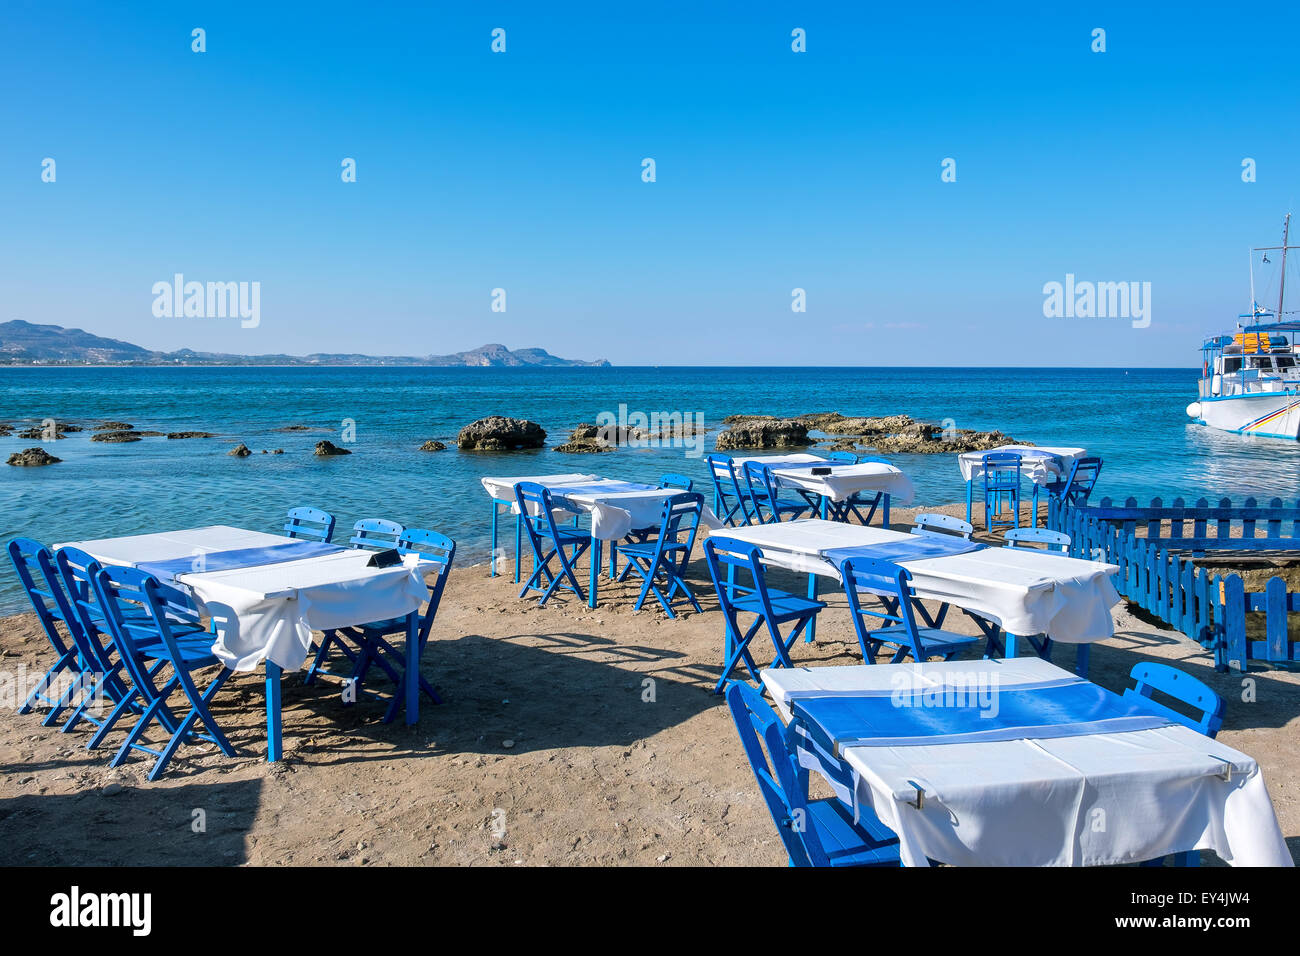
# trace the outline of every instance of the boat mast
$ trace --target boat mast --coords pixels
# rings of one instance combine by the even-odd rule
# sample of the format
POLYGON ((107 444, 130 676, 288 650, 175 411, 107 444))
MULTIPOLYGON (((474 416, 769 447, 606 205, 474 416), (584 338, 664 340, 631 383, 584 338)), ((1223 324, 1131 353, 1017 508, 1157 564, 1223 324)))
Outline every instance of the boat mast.
POLYGON ((1284 225, 1284 230, 1282 246, 1281 273, 1279 288, 1279 297, 1276 317, 1276 321, 1283 322, 1283 301, 1286 271, 1286 267, 1287 257, 1290 213, 1285 216, 1284 225))

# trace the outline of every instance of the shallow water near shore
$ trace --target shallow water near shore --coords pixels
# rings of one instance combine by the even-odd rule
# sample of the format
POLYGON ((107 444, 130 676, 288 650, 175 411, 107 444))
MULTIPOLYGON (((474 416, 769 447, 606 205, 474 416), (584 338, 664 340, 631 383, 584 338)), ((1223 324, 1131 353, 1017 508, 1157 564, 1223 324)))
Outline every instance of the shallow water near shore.
MULTIPOLYGON (((53 442, 2 436, 0 456, 38 444, 64 461, 44 468, 0 467, 0 536, 26 535, 48 543, 221 523, 275 531, 291 506, 310 504, 334 512, 342 528, 363 517, 380 516, 444 531, 458 540, 460 565, 487 559, 490 508, 479 477, 581 471, 654 482, 666 470, 687 474, 708 491, 704 461, 681 448, 631 448, 600 455, 564 455, 548 449, 506 454, 458 452, 453 443, 460 426, 490 413, 529 418, 548 430, 548 446, 563 443, 573 425, 620 411, 702 413, 710 430, 702 449, 710 452, 722 417, 739 413, 786 415, 835 410, 851 415, 907 414, 960 428, 995 429, 1034 444, 1083 446, 1106 459, 1097 494, 1115 497, 1300 497, 1300 443, 1225 435, 1190 425, 1184 410, 1195 394, 1196 370, 1048 369, 612 368, 0 368, 0 422, 37 424, 42 420, 121 420, 141 430, 216 432, 216 439, 171 440, 159 437, 124 444, 91 443, 89 429, 53 442), (315 458, 311 448, 326 438, 354 452, 342 458, 315 458), (447 442, 447 451, 428 453, 417 450, 429 438, 447 442), (243 460, 226 455, 241 440, 254 452, 243 460), (346 421, 355 422, 355 442, 344 443, 346 421), (312 426, 309 431, 279 431, 296 424, 312 426)), ((965 499, 954 454, 889 456, 915 481, 918 504, 938 504, 965 499)), ((0 614, 28 607, 11 572, 0 573, 0 614)))

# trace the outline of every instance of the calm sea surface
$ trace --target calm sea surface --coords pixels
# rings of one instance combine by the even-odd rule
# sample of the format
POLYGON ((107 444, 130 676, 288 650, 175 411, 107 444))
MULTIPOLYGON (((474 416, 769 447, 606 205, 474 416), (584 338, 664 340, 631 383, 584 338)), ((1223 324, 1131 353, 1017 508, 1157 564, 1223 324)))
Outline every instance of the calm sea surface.
MULTIPOLYGON (((1085 446, 1106 460, 1097 494, 1115 497, 1300 497, 1300 443, 1222 435, 1190 424, 1184 410, 1195 394, 1196 370, 651 368, 506 369, 307 368, 0 368, 0 421, 36 423, 43 419, 123 419, 140 429, 213 431, 222 438, 184 441, 151 438, 128 444, 90 444, 88 431, 52 443, 0 437, 0 458, 38 443, 64 461, 45 468, 0 467, 0 537, 29 536, 48 543, 221 523, 276 531, 287 508, 308 503, 335 513, 342 528, 363 517, 380 516, 444 531, 457 539, 465 564, 487 557, 489 503, 478 477, 580 471, 654 482, 663 471, 685 472, 707 487, 704 462, 677 449, 626 449, 603 455, 561 455, 550 449, 506 454, 462 453, 453 448, 459 426, 491 413, 529 418, 544 425, 552 444, 562 443, 574 425, 626 404, 630 410, 700 412, 714 430, 723 416, 742 412, 781 415, 835 410, 854 415, 908 414, 965 428, 995 429, 1036 444, 1085 446), (318 460, 310 452, 321 437, 341 443, 345 419, 356 422, 352 456, 318 460), (452 447, 436 454, 417 451, 426 439, 441 439, 452 447), (239 440, 255 451, 241 460, 225 454, 239 440), (310 432, 278 432, 291 423, 314 426, 310 432), (259 453, 283 447, 280 457, 259 453)), ((891 457, 914 480, 921 505, 965 499, 954 455, 900 455, 891 457)), ((0 614, 28 608, 7 562, 0 572, 0 614)))

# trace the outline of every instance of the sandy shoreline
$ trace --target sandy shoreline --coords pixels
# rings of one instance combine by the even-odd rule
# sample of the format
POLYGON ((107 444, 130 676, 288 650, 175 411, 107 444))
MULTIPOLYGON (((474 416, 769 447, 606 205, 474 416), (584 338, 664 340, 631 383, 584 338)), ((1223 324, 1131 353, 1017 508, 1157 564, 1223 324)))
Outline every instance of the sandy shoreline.
MULTIPOLYGON (((299 674, 286 675, 283 686, 285 761, 267 765, 261 672, 234 676, 213 708, 242 757, 231 761, 209 746, 182 748, 162 781, 147 784, 140 756, 114 771, 106 766, 112 750, 85 751, 86 730, 62 734, 8 708, 0 718, 0 853, 4 864, 112 864, 785 865, 784 855, 721 699, 710 693, 721 666, 722 624, 699 552, 689 578, 706 612, 668 620, 657 608, 632 613, 633 584, 602 586, 597 610, 560 596, 544 609, 518 598, 509 576, 489 578, 485 564, 453 571, 422 669, 445 698, 439 707, 423 701, 419 725, 381 724, 383 706, 369 701, 344 708, 334 682, 305 687, 299 674)), ((1128 670, 1142 658, 1165 659, 1208 683, 1229 702, 1221 741, 1258 759, 1294 858, 1300 855, 1300 674, 1269 670, 1249 673, 1255 702, 1243 702, 1243 675, 1214 673, 1209 655, 1177 634, 1141 622, 1120 605, 1115 610, 1116 636, 1093 649, 1091 677, 1114 691, 1128 685, 1128 670)), ((861 663, 842 597, 832 594, 814 645, 799 643, 792 656, 802 665, 861 663)), ((32 613, 0 618, 0 671, 49 666, 52 653, 32 613)), ((1067 647, 1055 659, 1070 667, 1074 653, 1067 647)))

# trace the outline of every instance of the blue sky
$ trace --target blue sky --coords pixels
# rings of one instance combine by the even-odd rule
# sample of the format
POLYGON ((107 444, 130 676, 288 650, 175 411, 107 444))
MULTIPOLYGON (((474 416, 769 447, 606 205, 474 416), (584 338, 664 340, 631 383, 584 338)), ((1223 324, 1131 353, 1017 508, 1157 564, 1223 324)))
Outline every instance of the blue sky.
POLYGON ((4 289, 0 318, 73 325, 152 347, 257 352, 447 353, 491 341, 624 364, 734 364, 1194 366, 1201 334, 1219 330, 1248 305, 1247 247, 1277 244, 1283 213, 1295 209, 1300 145, 1289 73, 1300 14, 1282 4, 1243 18, 1220 6, 1002 5, 995 14, 943 3, 890 11, 857 4, 564 4, 80 4, 7 0, 0 36, 0 278, 4 289), (1138 330, 1124 318, 1044 319, 1042 286, 1069 273, 1086 280, 1151 282, 1151 326, 1138 330), (261 282, 261 325, 249 330, 226 318, 155 318, 151 287, 179 271, 189 280, 261 282), (342 158, 357 160, 357 183, 340 181, 342 158), (191 52, 192 28, 206 29, 207 53, 191 52), (807 53, 790 51, 793 28, 807 30, 807 53), (1242 158, 1257 160, 1257 182, 1241 182, 1242 158), (491 53, 491 30, 505 28, 507 52, 491 53), (940 182, 943 158, 956 159, 957 182, 940 182), (806 289, 807 312, 790 311, 794 287, 806 289), (43 158, 56 159, 57 182, 41 182, 43 158), (505 288, 507 311, 491 312, 492 289, 505 288), (1106 29, 1106 53, 1090 51, 1095 27, 1106 29), (642 158, 655 159, 657 182, 642 182, 642 158))

